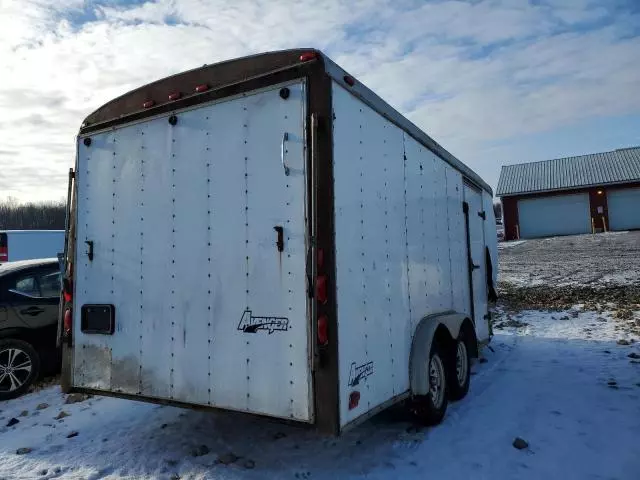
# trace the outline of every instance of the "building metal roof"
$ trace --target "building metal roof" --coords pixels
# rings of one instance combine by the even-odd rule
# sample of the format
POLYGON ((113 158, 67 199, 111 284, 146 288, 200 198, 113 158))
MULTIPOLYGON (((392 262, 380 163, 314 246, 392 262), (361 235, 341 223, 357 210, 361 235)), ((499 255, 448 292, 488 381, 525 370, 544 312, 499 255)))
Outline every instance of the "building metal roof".
POLYGON ((633 182, 640 182, 640 147, 633 147, 607 152, 528 163, 503 166, 496 191, 496 196, 505 196, 579 188, 595 186, 633 182))

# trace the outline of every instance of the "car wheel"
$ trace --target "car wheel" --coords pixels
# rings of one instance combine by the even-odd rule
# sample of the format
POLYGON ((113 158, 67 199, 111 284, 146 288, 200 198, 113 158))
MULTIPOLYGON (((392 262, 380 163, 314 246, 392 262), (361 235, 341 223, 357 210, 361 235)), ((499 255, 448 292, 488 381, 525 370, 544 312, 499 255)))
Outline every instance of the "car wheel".
POLYGON ((458 400, 464 398, 468 392, 470 384, 470 368, 471 370, 470 343, 467 337, 462 330, 456 342, 456 346, 453 358, 451 364, 451 371, 448 378, 449 396, 451 400, 458 400))
POLYGON ((440 423, 443 419, 445 415, 448 401, 447 394, 447 371, 445 359, 447 358, 445 350, 441 346, 434 342, 431 348, 427 373, 429 377, 429 392, 425 395, 415 396, 412 400, 412 411, 419 422, 426 425, 435 425, 440 423))
POLYGON ((40 360, 38 354, 30 344, 24 341, 15 339, 0 340, 0 400, 6 400, 18 397, 24 393, 39 375, 40 365, 40 360))

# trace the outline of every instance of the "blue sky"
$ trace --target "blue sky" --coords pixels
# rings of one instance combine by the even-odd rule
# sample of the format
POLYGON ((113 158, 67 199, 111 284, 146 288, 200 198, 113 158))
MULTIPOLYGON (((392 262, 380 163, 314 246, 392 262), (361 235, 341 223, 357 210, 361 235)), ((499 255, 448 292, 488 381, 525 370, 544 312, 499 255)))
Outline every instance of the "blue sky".
POLYGON ((65 193, 67 171, 74 159, 74 137, 83 118, 106 101, 150 81, 200 65, 262 51, 304 46, 319 47, 495 186, 501 165, 595 152, 640 144, 640 2, 636 0, 426 0, 182 0, 85 2, 80 0, 4 0, 0 5, 2 85, 0 92, 0 197, 13 196, 21 200, 60 199, 65 193))

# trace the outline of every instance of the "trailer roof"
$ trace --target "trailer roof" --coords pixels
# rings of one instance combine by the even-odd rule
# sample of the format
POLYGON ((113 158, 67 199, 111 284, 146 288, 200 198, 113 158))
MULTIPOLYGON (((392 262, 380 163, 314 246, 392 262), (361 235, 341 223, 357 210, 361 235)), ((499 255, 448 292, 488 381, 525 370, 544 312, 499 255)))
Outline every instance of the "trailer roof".
POLYGON ((235 91, 232 87, 252 79, 269 76, 285 70, 300 69, 301 76, 305 75, 307 65, 318 61, 322 63, 327 74, 379 113, 397 125, 430 150, 455 168, 471 181, 493 195, 491 187, 477 174, 372 91, 349 74, 316 48, 284 50, 253 55, 204 66, 164 78, 131 91, 105 104, 86 117, 80 129, 80 135, 137 119, 159 114, 211 100, 213 93, 219 90, 235 91))

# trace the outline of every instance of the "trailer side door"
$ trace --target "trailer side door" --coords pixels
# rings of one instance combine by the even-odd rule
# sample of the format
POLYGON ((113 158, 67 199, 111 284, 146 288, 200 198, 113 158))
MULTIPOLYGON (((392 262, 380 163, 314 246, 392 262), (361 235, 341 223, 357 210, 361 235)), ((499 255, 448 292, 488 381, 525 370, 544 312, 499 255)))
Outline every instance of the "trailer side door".
POLYGON ((482 193, 479 189, 465 182, 464 189, 465 213, 466 217, 469 272, 470 278, 472 309, 477 336, 480 343, 489 339, 488 313, 488 303, 486 277, 485 246, 485 230, 484 226, 486 215, 483 209, 482 193))

